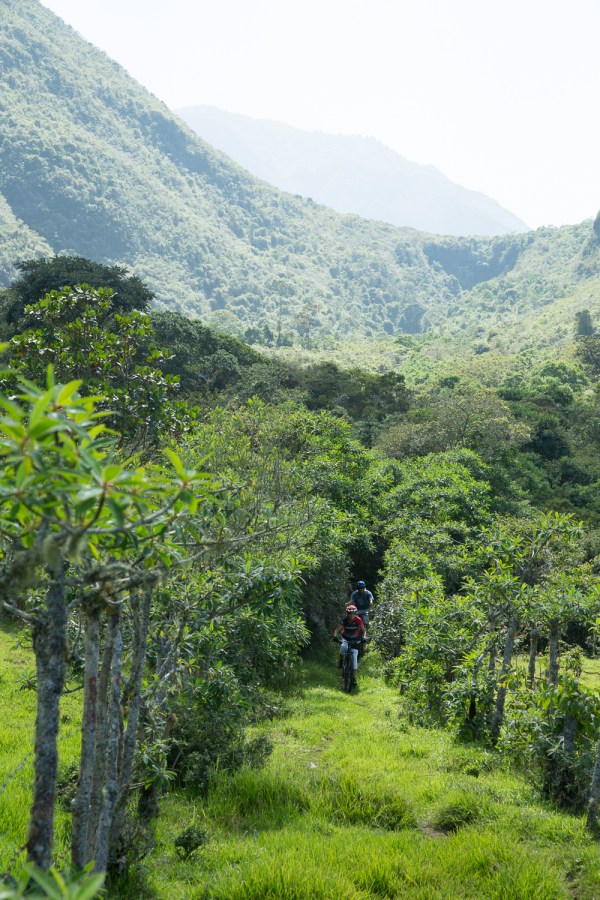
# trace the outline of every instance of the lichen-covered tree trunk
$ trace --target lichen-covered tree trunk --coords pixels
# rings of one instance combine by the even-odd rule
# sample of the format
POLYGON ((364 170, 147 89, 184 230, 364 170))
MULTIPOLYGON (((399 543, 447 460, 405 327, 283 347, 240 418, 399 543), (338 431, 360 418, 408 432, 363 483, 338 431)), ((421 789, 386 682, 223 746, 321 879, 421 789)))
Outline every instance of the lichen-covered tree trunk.
POLYGON ((123 698, 123 704, 127 706, 127 723, 123 740, 117 794, 109 842, 109 856, 113 858, 120 839, 124 812, 133 772, 134 760, 142 698, 142 680, 146 657, 152 594, 152 588, 148 587, 144 593, 141 605, 134 601, 135 631, 136 638, 134 644, 130 678, 127 685, 127 696, 123 698))
POLYGON ((120 700, 123 646, 123 637, 120 627, 115 634, 111 672, 111 682, 108 712, 108 731, 105 784, 103 791, 103 803, 100 819, 98 826, 94 869, 98 872, 107 871, 109 838, 117 796, 118 780, 119 743, 121 724, 121 717, 120 700))
POLYGON ((573 766, 575 757, 575 751, 577 732, 577 719, 571 712, 566 711, 563 727, 563 751, 562 755, 559 759, 558 788, 558 798, 564 802, 570 803, 572 798, 575 786, 573 766))
POLYGON ((111 615, 106 627, 100 672, 98 680, 97 701, 96 740, 92 786, 90 801, 90 826, 88 832, 87 859, 91 860, 95 858, 96 852, 97 826, 100 820, 103 798, 103 789, 105 780, 108 733, 108 698, 115 638, 119 625, 118 615, 111 615))
POLYGON ((539 638, 539 632, 537 628, 533 628, 530 635, 529 661, 528 668, 528 684, 531 689, 533 689, 535 681, 535 671, 539 638))
POLYGON ((495 675, 496 667, 497 648, 496 641, 496 624, 494 616, 490 616, 489 621, 490 641, 489 648, 488 675, 493 679, 495 675))
POLYGON ((518 622, 516 618, 512 618, 509 624, 504 651, 495 705, 490 728, 490 738, 493 745, 497 743, 503 719, 506 694, 506 681, 510 667, 514 650, 514 645, 518 627, 518 622))
POLYGON ((50 581, 43 610, 39 615, 33 629, 33 644, 36 660, 37 686, 37 708, 35 729, 33 798, 30 815, 27 843, 27 859, 44 871, 51 865, 54 834, 54 817, 58 755, 59 706, 65 680, 67 647, 66 637, 67 611, 63 559, 59 558, 48 570, 50 581))
POLYGON ((549 662, 548 675, 550 684, 556 688, 558 684, 559 668, 559 622, 553 621, 550 626, 549 643, 549 662))
POLYGON ((596 836, 598 829, 597 821, 598 819, 598 811, 600 803, 600 741, 597 747, 595 762, 590 788, 588 804, 586 826, 588 831, 596 836))
POLYGON ((78 786, 76 795, 72 805, 72 841, 71 848, 73 865, 78 869, 83 869, 90 859, 88 855, 88 833, 90 822, 90 808, 96 747, 96 734, 98 699, 98 681, 100 626, 99 610, 93 609, 86 616, 84 646, 85 669, 84 674, 84 694, 82 724, 81 751, 78 786))

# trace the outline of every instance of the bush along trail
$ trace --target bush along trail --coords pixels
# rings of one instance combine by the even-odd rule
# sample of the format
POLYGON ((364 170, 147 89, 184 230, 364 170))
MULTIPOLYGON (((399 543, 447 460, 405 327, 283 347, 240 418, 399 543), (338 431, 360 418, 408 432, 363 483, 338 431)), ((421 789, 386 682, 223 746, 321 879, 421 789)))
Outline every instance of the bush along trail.
POLYGON ((232 776, 217 776, 203 801, 193 794, 172 793, 166 799, 156 825, 154 849, 114 896, 232 900, 255 900, 309 898, 360 900, 368 898, 590 898, 600 896, 600 848, 585 831, 585 820, 541 803, 534 789, 510 767, 500 752, 456 740, 447 730, 418 728, 407 723, 398 692, 386 685, 373 650, 363 659, 358 691, 349 695, 342 692, 333 649, 331 662, 306 664, 304 691, 288 702, 285 714, 256 730, 273 741, 275 750, 264 766, 245 767, 232 776))

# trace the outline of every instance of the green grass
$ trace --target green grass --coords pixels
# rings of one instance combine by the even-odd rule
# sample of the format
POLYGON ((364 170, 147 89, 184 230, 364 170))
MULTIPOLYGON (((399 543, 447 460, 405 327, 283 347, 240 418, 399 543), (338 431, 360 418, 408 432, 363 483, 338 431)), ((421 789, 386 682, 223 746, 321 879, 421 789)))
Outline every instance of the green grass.
POLYGON ((189 898, 193 900, 302 900, 310 898, 428 898, 591 898, 600 896, 600 847, 588 838, 581 818, 561 813, 539 802, 532 787, 508 768, 502 756, 472 744, 458 744, 447 731, 412 728, 399 716, 398 695, 380 680, 373 656, 365 661, 359 692, 351 697, 340 691, 334 665, 308 665, 306 690, 287 717, 268 726, 277 748, 265 770, 244 769, 232 778, 220 778, 205 802, 178 794, 167 798, 156 829, 156 847, 142 865, 142 877, 123 889, 119 897, 189 898), (194 822, 208 831, 210 841, 186 862, 178 859, 172 846, 175 835, 194 822))
MULTIPOLYGON (((153 849, 128 879, 108 889, 111 900, 163 898, 169 900, 366 900, 370 898, 490 898, 524 900, 600 897, 600 847, 587 836, 582 818, 562 813, 539 801, 532 787, 497 754, 474 744, 457 743, 447 731, 412 727, 401 717, 398 694, 381 680, 373 651, 362 664, 359 692, 349 696, 340 690, 335 664, 307 664, 303 695, 289 701, 286 717, 263 726, 275 741, 275 752, 264 769, 243 769, 232 777, 220 776, 204 801, 190 792, 167 795, 155 826, 153 849), (178 835, 192 824, 205 829, 209 839, 188 860, 179 859, 173 844, 178 835)), ((14 674, 30 663, 28 653, 10 650, 15 635, 2 638, 2 703, 13 712, 9 720, 15 746, 31 739, 34 694, 19 691, 14 674)), ((29 775, 22 769, 1 797, 16 817, 1 845, 5 860, 22 841, 27 816, 29 775)), ((7 752, 8 741, 3 740, 2 772, 17 763, 26 746, 7 752)), ((63 741, 65 761, 78 749, 70 739, 63 741)), ((65 849, 66 828, 60 825, 59 846, 65 849)), ((65 708, 78 701, 66 697, 65 708)))
MULTIPOLYGON (((35 716, 35 691, 27 686, 35 676, 35 665, 32 652, 26 645, 22 645, 19 630, 3 621, 0 625, 0 733, 0 872, 7 870, 11 862, 17 866, 24 857, 23 846, 26 839, 33 773, 32 762, 35 716)), ((59 749, 59 777, 76 764, 79 755, 81 698, 79 693, 62 697, 59 749)), ((56 850, 59 857, 67 855, 70 837, 70 818, 65 808, 59 803, 56 818, 56 850)))

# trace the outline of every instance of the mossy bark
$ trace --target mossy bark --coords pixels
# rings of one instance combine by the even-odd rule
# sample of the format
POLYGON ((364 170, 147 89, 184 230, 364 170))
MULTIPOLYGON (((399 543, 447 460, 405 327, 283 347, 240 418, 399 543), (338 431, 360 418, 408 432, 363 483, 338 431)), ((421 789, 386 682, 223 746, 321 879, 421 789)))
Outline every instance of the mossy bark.
POLYGON ((54 835, 54 817, 58 760, 58 739, 60 703, 65 681, 67 649, 66 631, 68 618, 67 611, 64 567, 61 556, 48 571, 50 582, 46 596, 44 608, 39 614, 33 629, 33 644, 36 661, 37 687, 37 706, 35 730, 33 798, 31 808, 27 841, 27 859, 40 869, 46 870, 51 866, 54 835))

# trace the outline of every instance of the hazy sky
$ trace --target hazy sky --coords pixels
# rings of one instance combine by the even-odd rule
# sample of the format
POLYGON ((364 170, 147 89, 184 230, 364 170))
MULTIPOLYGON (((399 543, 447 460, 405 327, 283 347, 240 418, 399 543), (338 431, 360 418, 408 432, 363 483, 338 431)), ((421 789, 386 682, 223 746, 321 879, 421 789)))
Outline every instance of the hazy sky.
POLYGON ((532 226, 573 223, 595 215, 600 208, 600 153, 599 82, 600 0, 279 0, 43 0, 44 4, 117 61, 171 108, 207 103, 235 113, 278 120, 304 129, 374 136, 410 160, 432 164, 457 183, 493 197, 532 226))

